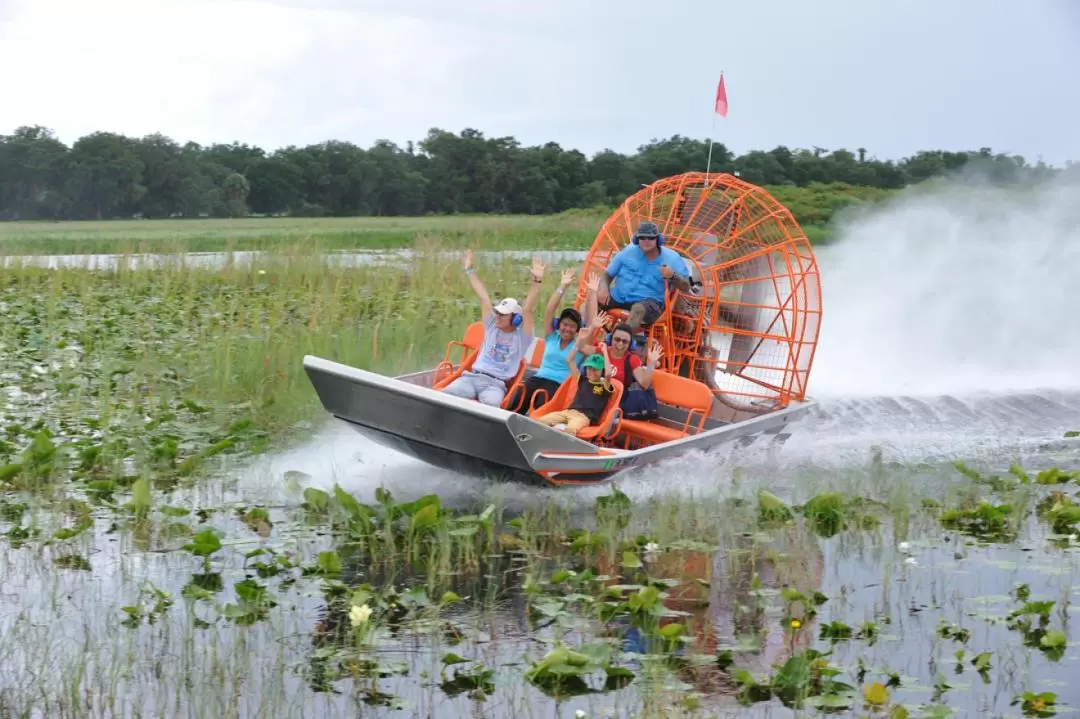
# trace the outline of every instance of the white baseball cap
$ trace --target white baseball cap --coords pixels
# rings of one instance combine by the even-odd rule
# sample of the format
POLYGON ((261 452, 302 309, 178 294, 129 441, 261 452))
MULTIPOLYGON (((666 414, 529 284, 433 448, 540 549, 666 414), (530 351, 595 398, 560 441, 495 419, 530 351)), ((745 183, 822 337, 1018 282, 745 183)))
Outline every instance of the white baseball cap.
POLYGON ((513 298, 506 297, 493 307, 493 311, 496 313, 505 315, 518 314, 523 314, 522 306, 513 298))

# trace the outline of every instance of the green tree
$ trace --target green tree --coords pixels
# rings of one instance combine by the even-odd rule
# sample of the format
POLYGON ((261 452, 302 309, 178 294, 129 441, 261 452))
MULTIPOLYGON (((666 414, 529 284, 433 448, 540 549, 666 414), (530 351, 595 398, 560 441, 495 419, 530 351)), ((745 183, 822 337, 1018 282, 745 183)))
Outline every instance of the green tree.
MULTIPOLYGON (((86 135, 67 147, 46 128, 30 125, 0 138, 0 220, 150 217, 242 216, 250 212, 268 215, 321 216, 381 215, 390 216, 453 213, 516 213, 545 214, 598 205, 615 206, 646 183, 685 171, 706 169, 709 142, 682 136, 651 140, 629 155, 606 149, 590 157, 554 142, 525 147, 514 137, 488 137, 473 127, 457 133, 433 127, 421 141, 403 147, 382 139, 366 149, 337 139, 302 147, 290 146, 271 152, 245 143, 183 144, 157 133, 136 139, 105 131, 86 135)), ((744 180, 771 188, 804 224, 822 225, 850 204, 877 201, 890 191, 952 173, 975 170, 1005 184, 1080 176, 1075 163, 1059 168, 983 148, 971 151, 924 150, 896 161, 876 159, 867 149, 788 148, 756 149, 737 156, 721 142, 712 146, 712 170, 738 173, 744 180)))

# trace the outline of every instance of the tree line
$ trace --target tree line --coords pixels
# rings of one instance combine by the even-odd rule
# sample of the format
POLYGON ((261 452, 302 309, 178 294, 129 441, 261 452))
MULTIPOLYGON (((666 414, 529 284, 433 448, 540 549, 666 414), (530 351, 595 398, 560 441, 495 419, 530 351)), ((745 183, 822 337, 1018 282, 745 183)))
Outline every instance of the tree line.
MULTIPOLYGON (((550 214, 576 208, 617 205, 647 182, 691 170, 705 170, 709 142, 678 136, 643 144, 631 155, 605 150, 590 157, 552 142, 539 146, 524 146, 513 137, 487 137, 473 128, 457 134, 433 127, 422 141, 401 147, 383 139, 366 148, 335 140, 303 147, 291 146, 269 152, 249 144, 182 144, 158 133, 139 138, 101 131, 81 137, 68 147, 44 126, 25 126, 0 137, 0 220, 202 217, 241 217, 249 214, 307 216, 409 216, 458 213, 550 214)), ((712 170, 738 173, 743 179, 758 185, 802 187, 833 183, 893 190, 965 168, 978 167, 1000 182, 1039 181, 1063 172, 1080 174, 1080 163, 1059 168, 983 148, 973 151, 926 150, 898 161, 870 158, 865 150, 790 149, 783 146, 736 155, 719 142, 712 149, 712 170)))

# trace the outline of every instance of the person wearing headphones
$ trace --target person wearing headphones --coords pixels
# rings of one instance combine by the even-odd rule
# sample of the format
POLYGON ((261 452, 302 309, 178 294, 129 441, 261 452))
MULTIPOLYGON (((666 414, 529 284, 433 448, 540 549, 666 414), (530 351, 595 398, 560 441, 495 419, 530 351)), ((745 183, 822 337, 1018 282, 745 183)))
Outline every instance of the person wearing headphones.
MULTIPOLYGON (((566 307, 555 319, 555 312, 563 297, 567 287, 574 282, 574 269, 565 269, 562 274, 559 285, 550 298, 545 311, 543 328, 547 329, 542 360, 537 372, 523 383, 524 398, 518 410, 519 414, 527 415, 533 398, 537 391, 543 390, 548 400, 555 394, 562 382, 570 376, 570 368, 567 360, 576 350, 576 339, 579 332, 583 327, 583 321, 579 312, 573 307, 566 307)), ((577 355, 577 365, 584 361, 583 356, 577 355)))
POLYGON ((601 279, 596 297, 599 310, 619 309, 628 310, 627 322, 633 334, 637 335, 642 325, 654 323, 663 311, 665 299, 665 280, 669 280, 683 292, 690 290, 690 270, 680 253, 663 246, 665 240, 654 222, 642 221, 632 237, 631 243, 614 256, 601 279))
MULTIPOLYGON (((598 312, 592 319, 587 328, 579 333, 577 343, 578 351, 589 354, 603 351, 610 364, 609 376, 623 383, 624 391, 620 404, 625 419, 651 419, 658 416, 658 404, 655 392, 652 386, 654 373, 663 355, 663 351, 659 343, 654 340, 647 353, 645 363, 640 357, 629 325, 625 323, 616 324, 610 333, 603 334, 603 328, 608 319, 606 313, 598 312)), ((589 278, 590 295, 598 278, 594 275, 589 278)))
POLYGON ((472 287, 480 300, 482 317, 485 327, 484 339, 471 370, 465 372, 443 389, 444 393, 467 399, 473 399, 490 406, 499 407, 505 397, 509 382, 515 377, 532 341, 535 308, 545 269, 545 265, 538 256, 533 258, 531 271, 533 283, 527 295, 524 309, 514 298, 508 297, 493 306, 482 282, 477 275, 472 263, 472 250, 465 251, 463 266, 472 287))

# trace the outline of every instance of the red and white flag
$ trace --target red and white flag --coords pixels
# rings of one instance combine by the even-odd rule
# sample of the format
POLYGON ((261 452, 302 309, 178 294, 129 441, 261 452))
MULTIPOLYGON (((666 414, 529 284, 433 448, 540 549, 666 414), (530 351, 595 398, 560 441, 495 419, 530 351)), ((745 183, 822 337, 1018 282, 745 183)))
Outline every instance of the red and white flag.
POLYGON ((721 116, 726 117, 728 112, 728 103, 723 73, 721 74, 717 89, 715 104, 715 112, 721 116))

